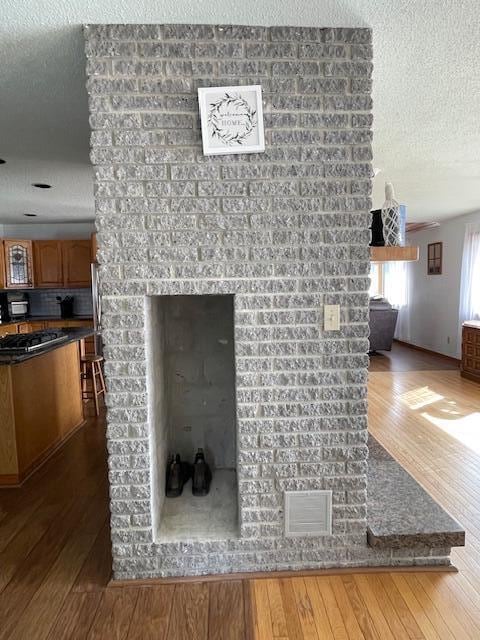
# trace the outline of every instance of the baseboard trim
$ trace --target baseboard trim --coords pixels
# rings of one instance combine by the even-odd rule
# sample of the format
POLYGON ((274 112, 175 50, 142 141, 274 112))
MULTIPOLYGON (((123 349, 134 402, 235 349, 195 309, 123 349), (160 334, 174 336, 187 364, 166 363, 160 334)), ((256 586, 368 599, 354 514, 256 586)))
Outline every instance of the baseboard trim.
POLYGON ((422 352, 439 357, 457 365, 460 369, 461 360, 429 349, 419 346, 409 342, 397 339, 394 339, 394 342, 398 343, 406 347, 422 352))
POLYGON ((457 573, 458 569, 453 565, 449 565, 428 566, 417 565, 399 566, 357 567, 322 569, 280 571, 274 572, 248 572, 221 574, 212 574, 201 576, 183 576, 159 578, 120 580, 111 579, 107 587, 129 587, 150 586, 181 583, 224 581, 240 580, 271 579, 318 576, 382 573, 457 573))
POLYGON ((480 373, 476 375, 467 371, 461 370, 460 375, 464 378, 468 380, 473 382, 480 383, 480 373))

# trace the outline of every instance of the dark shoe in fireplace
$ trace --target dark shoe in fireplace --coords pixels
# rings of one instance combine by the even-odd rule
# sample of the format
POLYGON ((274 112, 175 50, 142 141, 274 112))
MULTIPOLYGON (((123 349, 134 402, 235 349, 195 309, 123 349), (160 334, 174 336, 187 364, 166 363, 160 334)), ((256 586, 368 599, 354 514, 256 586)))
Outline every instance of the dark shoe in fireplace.
POLYGON ((181 495, 183 490, 184 484, 188 481, 192 474, 191 469, 191 465, 186 462, 182 462, 178 453, 175 458, 171 457, 168 463, 167 470, 166 493, 166 497, 177 497, 181 495))
POLYGON ((192 492, 194 496, 206 496, 209 492, 212 476, 212 474, 209 465, 206 463, 203 449, 199 448, 195 457, 193 469, 192 492))

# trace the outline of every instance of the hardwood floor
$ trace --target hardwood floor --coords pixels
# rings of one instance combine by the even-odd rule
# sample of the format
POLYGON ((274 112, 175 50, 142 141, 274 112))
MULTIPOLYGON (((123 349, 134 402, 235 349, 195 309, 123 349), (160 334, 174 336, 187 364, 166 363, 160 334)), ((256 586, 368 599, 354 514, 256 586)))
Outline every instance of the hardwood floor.
POLYGON ((184 583, 125 587, 107 586, 110 572, 106 469, 103 420, 92 419, 45 466, 20 489, 0 490, 0 640, 13 638, 33 640, 100 639, 146 640, 151 639, 277 640, 436 639, 479 639, 480 631, 480 386, 461 378, 456 370, 371 372, 369 383, 370 431, 467 530, 467 545, 452 554, 460 573, 364 573, 278 578, 184 583))
POLYGON ((459 370, 459 362, 453 359, 439 354, 435 354, 411 348, 404 344, 394 341, 390 352, 388 351, 376 352, 370 356, 370 372, 390 371, 395 372, 420 371, 425 371, 432 370, 436 371, 447 370, 459 370))

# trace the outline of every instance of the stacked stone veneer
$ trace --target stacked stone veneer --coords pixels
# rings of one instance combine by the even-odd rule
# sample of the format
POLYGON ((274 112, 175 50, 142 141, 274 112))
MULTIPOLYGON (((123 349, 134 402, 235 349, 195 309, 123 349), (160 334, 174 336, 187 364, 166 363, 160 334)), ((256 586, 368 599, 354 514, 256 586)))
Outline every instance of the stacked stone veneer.
POLYGON ((369 214, 371 203, 371 32, 367 29, 278 28, 194 25, 100 25, 85 27, 95 186, 108 399, 108 441, 114 576, 118 578, 369 564, 445 561, 445 549, 432 556, 424 549, 378 553, 366 547, 366 385, 368 360, 369 214), (239 539, 154 544, 151 507, 148 395, 146 382, 145 295, 235 294, 237 437, 240 521, 239 539), (260 83, 263 87, 266 152, 261 154, 203 157, 196 94, 197 87, 260 83), (333 489, 333 536, 289 539, 283 536, 283 490, 333 489), (341 304, 341 330, 323 332, 322 306, 327 303, 341 304))

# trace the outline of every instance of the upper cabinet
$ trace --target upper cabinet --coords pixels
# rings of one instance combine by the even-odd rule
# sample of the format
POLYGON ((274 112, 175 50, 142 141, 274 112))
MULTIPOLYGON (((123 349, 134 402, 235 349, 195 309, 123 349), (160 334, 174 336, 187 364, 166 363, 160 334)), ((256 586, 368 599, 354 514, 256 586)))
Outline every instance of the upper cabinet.
POLYGON ((91 253, 92 249, 90 240, 67 240, 62 241, 64 285, 68 287, 87 287, 91 285, 91 253))
POLYGON ((3 242, 4 247, 5 269, 5 287, 14 289, 33 288, 33 270, 32 247, 32 241, 28 240, 21 240, 5 239, 3 242))
POLYGON ((35 287, 50 287, 52 288, 64 286, 62 250, 62 241, 54 240, 41 240, 33 242, 35 282, 35 287))
POLYGON ((91 261, 96 251, 95 236, 88 239, 66 240, 24 240, 0 239, 0 289, 6 288, 17 289, 38 287, 43 288, 79 288, 91 286, 91 261))

